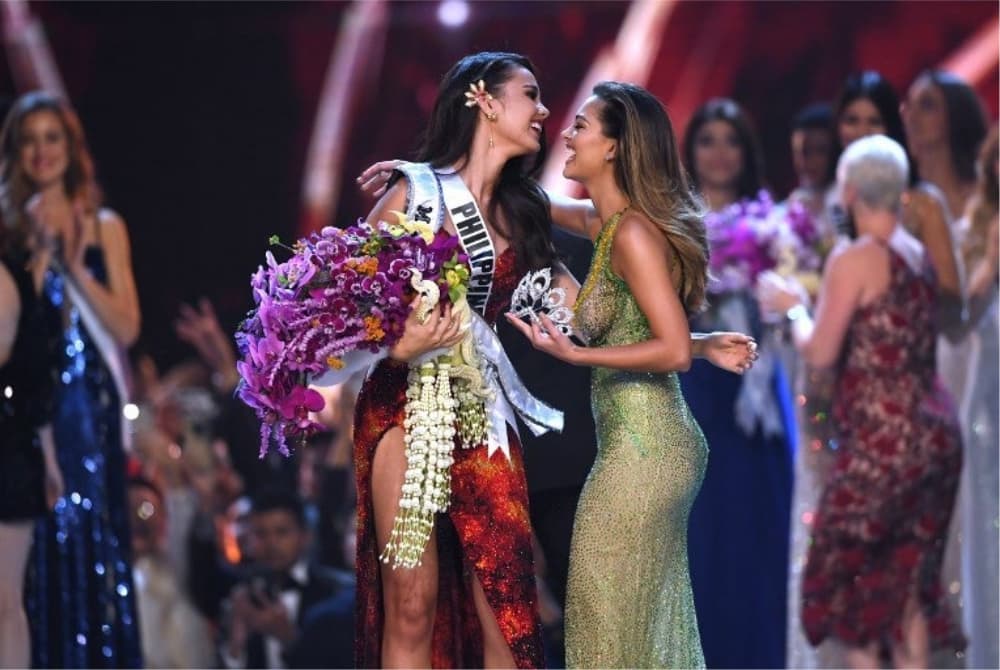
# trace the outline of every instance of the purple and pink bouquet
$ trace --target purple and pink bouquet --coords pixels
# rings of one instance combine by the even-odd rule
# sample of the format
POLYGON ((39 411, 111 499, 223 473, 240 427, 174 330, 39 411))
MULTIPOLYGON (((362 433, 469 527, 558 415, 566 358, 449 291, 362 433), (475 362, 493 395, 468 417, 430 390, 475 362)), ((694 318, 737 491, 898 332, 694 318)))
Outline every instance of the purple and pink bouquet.
POLYGON ((447 295, 453 301, 463 296, 468 274, 465 257, 453 236, 435 236, 425 224, 401 221, 397 224, 380 223, 374 227, 362 222, 345 229, 327 227, 293 244, 291 258, 279 264, 269 250, 266 255, 267 268, 261 267, 252 276, 251 285, 256 306, 238 328, 236 339, 242 359, 236 364, 242 380, 237 395, 254 410, 261 421, 261 457, 267 452, 272 438, 282 454, 288 455, 287 437, 306 436, 320 428, 308 415, 324 408, 323 396, 308 387, 310 381, 350 364, 344 360, 360 352, 375 354, 394 345, 401 337, 415 291, 411 282, 416 273, 439 286, 442 299, 447 295))
POLYGON ((705 221, 711 253, 709 268, 712 275, 708 288, 710 293, 717 294, 754 289, 758 275, 767 270, 775 270, 783 274, 818 271, 823 260, 819 248, 821 237, 815 220, 801 203, 791 201, 786 207, 776 207, 768 191, 762 190, 756 199, 745 199, 720 211, 706 214, 705 221))

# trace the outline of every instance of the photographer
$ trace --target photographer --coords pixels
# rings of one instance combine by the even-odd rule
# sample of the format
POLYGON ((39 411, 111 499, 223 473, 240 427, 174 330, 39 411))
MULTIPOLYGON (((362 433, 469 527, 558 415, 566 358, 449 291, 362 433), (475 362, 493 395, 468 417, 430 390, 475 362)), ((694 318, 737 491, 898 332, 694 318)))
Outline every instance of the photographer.
POLYGON ((252 563, 247 578, 234 589, 230 598, 228 634, 221 650, 224 663, 228 668, 279 668, 298 667, 306 660, 324 659, 327 667, 348 667, 351 659, 351 622, 353 579, 350 575, 309 564, 307 557, 311 535, 306 525, 303 504, 292 492, 268 491, 255 498, 250 517, 250 546, 252 563), (314 625, 322 620, 326 635, 308 636, 307 624, 314 625), (318 604, 323 616, 309 615, 318 604))

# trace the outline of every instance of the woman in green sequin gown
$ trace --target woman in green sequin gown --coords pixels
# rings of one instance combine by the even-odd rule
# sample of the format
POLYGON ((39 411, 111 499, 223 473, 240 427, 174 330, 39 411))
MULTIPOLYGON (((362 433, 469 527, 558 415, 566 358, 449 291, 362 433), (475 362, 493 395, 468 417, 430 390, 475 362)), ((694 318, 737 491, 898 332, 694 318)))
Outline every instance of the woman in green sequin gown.
MULTIPOLYGON (((589 346, 578 346, 544 316, 531 325, 512 320, 537 348, 574 364, 593 366, 592 405, 598 436, 598 456, 584 488, 575 519, 566 606, 567 667, 704 667, 687 562, 687 519, 705 471, 708 449, 701 431, 683 399, 676 372, 687 369, 693 356, 702 355, 699 338, 691 338, 687 318, 703 306, 707 267, 707 247, 699 202, 687 186, 670 121, 659 101, 641 87, 607 81, 598 85, 563 136, 570 152, 563 175, 585 185, 604 224, 588 231, 596 246, 592 267, 576 302, 574 330, 589 346)), ((743 339, 715 363, 736 370, 747 369, 755 354, 743 339)))

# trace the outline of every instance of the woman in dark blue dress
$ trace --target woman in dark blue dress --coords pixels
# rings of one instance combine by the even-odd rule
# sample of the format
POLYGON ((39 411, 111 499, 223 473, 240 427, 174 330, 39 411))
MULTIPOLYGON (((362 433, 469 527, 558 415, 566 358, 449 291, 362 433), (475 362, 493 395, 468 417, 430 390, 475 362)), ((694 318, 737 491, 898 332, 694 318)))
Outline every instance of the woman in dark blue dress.
POLYGON ((120 352, 135 340, 139 329, 139 309, 131 267, 128 237, 122 218, 100 207, 93 165, 77 116, 62 100, 37 91, 21 97, 14 103, 4 128, 2 144, 4 170, 0 176, 5 219, 29 223, 55 242, 56 249, 43 276, 42 307, 52 336, 54 388, 52 422, 58 461, 65 481, 65 494, 55 503, 54 512, 37 525, 29 568, 26 604, 32 628, 32 663, 37 667, 138 667, 141 660, 131 574, 130 548, 124 486, 125 473, 121 405, 124 393, 124 368, 120 352))
MULTIPOLYGON (((706 663, 709 668, 785 667, 786 599, 794 424, 789 388, 776 359, 763 344, 759 363, 743 377, 695 360, 690 371, 680 375, 684 396, 704 433, 710 450, 706 475, 689 519, 689 560, 695 602, 706 663)), ((743 200, 757 198, 762 186, 762 162, 749 121, 734 100, 715 99, 703 105, 689 122, 684 144, 687 167, 711 210, 718 213, 743 200)), ((693 330, 735 330, 752 334, 762 341, 756 303, 750 289, 709 295, 710 308, 693 323, 693 330)))

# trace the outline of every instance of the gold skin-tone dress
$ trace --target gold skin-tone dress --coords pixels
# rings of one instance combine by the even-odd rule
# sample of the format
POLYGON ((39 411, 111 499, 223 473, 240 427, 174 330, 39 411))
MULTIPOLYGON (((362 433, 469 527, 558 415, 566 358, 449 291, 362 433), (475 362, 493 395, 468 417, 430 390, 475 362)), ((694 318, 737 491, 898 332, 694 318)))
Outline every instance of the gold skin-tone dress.
MULTIPOLYGON (((566 659, 568 668, 704 668, 688 566, 687 529, 689 511, 701 485, 708 458, 707 444, 683 397, 676 374, 595 368, 592 377, 592 407, 597 431, 598 454, 579 501, 572 540, 566 603, 566 659)), ((594 347, 634 344, 651 338, 649 324, 625 282, 613 273, 609 257, 620 214, 607 223, 597 239, 593 265, 577 301, 574 328, 594 347)))

